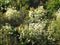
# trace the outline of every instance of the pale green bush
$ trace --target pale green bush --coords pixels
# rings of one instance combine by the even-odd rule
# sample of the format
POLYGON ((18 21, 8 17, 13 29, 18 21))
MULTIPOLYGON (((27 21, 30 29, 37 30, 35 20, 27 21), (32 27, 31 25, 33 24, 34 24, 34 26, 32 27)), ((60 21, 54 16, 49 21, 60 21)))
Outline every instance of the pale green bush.
POLYGON ((60 20, 59 22, 60 18, 60 9, 57 9, 59 10, 55 13, 56 19, 57 20, 52 20, 50 25, 48 27, 48 32, 47 30, 48 36, 48 40, 52 42, 56 42, 54 43, 60 45, 59 41, 60 43, 60 35, 59 37, 60 33, 60 20))
POLYGON ((7 44, 11 42, 9 42, 10 40, 10 39, 9 35, 13 33, 9 32, 12 30, 12 26, 11 28, 10 24, 6 23, 4 27, 3 25, 0 30, 0 44, 2 45, 6 44, 4 45, 9 45, 7 44))

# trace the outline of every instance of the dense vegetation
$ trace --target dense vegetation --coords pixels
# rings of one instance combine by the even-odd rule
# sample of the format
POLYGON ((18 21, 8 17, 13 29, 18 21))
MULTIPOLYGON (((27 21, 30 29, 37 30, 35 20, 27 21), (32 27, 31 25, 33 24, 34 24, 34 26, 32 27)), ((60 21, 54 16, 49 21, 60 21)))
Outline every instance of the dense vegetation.
POLYGON ((0 0, 0 45, 60 45, 60 20, 59 22, 60 18, 60 0, 0 0))

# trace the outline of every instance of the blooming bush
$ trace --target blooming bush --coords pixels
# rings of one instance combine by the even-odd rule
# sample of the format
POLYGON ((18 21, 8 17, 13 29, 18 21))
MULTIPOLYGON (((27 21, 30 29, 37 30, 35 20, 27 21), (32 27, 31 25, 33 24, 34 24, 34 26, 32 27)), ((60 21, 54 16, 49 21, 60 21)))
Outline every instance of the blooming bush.
POLYGON ((8 23, 15 27, 15 26, 19 26, 22 22, 23 23, 25 16, 25 14, 24 13, 11 8, 7 8, 7 10, 3 17, 4 18, 4 22, 8 23))
POLYGON ((37 8, 37 9, 29 11, 30 22, 37 22, 43 19, 41 18, 44 17, 46 13, 46 12, 43 7, 44 6, 41 6, 37 8))

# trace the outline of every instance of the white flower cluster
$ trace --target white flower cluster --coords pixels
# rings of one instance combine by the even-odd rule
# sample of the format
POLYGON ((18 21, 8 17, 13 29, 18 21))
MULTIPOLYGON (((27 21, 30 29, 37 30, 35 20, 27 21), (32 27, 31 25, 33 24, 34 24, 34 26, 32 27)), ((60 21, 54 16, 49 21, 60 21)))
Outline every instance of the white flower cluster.
POLYGON ((29 26, 29 30, 33 30, 37 32, 37 33, 41 33, 45 31, 44 29, 46 25, 47 21, 44 21, 40 23, 30 23, 29 26))
POLYGON ((45 25, 46 24, 40 23, 30 23, 29 26, 29 30, 42 30, 45 25))
POLYGON ((19 17, 19 12, 16 10, 11 9, 13 8, 8 8, 5 16, 3 16, 9 20, 13 18, 19 17))
POLYGON ((40 16, 44 16, 46 12, 43 8, 43 6, 38 7, 37 9, 29 11, 30 22, 31 21, 32 23, 35 19, 35 21, 39 21, 41 19, 38 19, 42 17, 40 16))

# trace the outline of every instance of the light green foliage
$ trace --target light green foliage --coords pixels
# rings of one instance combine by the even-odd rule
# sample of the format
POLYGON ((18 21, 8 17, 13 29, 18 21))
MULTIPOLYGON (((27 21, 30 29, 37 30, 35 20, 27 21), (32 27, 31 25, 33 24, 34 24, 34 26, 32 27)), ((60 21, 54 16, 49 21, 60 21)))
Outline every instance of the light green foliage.
POLYGON ((56 19, 56 23, 57 27, 56 25, 57 30, 56 33, 58 37, 58 38, 60 41, 59 37, 60 39, 59 33, 60 35, 60 20, 59 22, 60 18, 60 10, 59 8, 57 12, 56 13, 56 17, 57 15, 56 19))
POLYGON ((55 43, 59 45, 60 45, 59 43, 60 41, 60 35, 59 37, 60 33, 60 20, 59 22, 60 18, 60 10, 59 8, 57 12, 56 10, 55 17, 56 15, 56 20, 52 20, 50 25, 49 25, 47 33, 48 32, 49 33, 48 38, 49 40, 57 42, 55 43))

